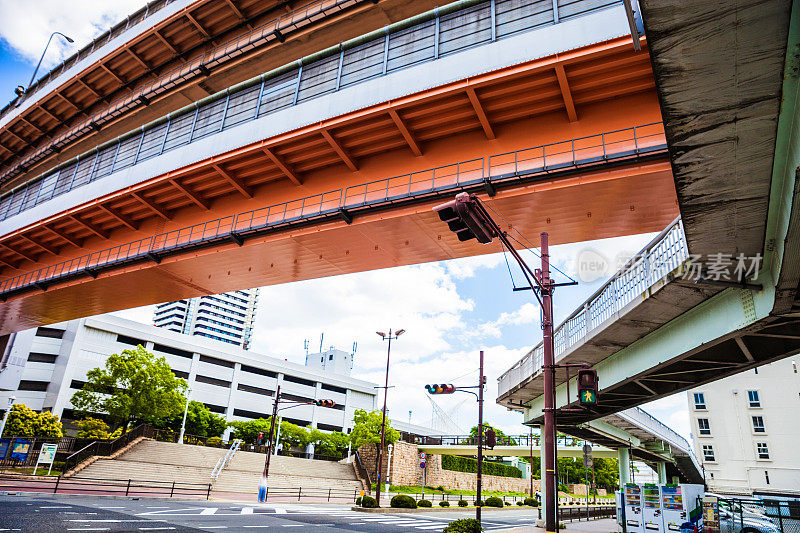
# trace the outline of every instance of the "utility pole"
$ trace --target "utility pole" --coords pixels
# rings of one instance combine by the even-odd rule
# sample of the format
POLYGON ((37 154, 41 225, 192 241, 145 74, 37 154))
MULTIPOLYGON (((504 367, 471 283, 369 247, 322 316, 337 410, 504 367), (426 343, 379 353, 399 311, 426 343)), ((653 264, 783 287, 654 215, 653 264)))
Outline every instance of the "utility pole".
POLYGON ((484 374, 484 353, 481 349, 479 359, 479 373, 478 402, 479 406, 478 411, 478 445, 477 480, 477 496, 478 504, 476 507, 476 519, 479 525, 481 524, 481 504, 480 506, 482 484, 483 440, 483 393, 485 381, 484 374))
POLYGON ((276 392, 273 408, 267 453, 265 461, 265 466, 263 474, 264 480, 268 479, 270 461, 274 444, 275 429, 277 417, 278 406, 280 398, 280 385, 278 385, 276 392))
POLYGON ((555 372, 553 326, 552 283, 550 279, 548 232, 541 232, 541 261, 542 267, 539 274, 542 300, 543 320, 543 356, 544 378, 544 441, 543 452, 545 467, 545 533, 557 533, 557 510, 556 506, 557 496, 556 474, 555 407, 554 395, 555 391, 555 372))
POLYGON ((534 491, 533 468, 533 439, 532 428, 530 428, 529 442, 530 450, 530 473, 529 478, 530 476, 530 497, 534 499, 534 491))

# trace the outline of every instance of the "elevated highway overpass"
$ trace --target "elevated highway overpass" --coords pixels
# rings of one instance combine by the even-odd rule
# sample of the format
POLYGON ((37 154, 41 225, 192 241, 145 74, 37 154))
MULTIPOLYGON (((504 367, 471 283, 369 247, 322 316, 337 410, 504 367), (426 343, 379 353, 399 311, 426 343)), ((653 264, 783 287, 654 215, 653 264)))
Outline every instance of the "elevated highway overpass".
MULTIPOLYGON (((797 2, 769 1, 757 5, 728 3, 642 1, 642 5, 682 218, 673 223, 562 324, 556 335, 556 362, 586 362, 597 370, 601 389, 598 406, 559 414, 559 430, 583 436, 600 422, 629 408, 783 358, 800 352, 800 301, 797 294, 800 277, 800 219, 800 196, 796 173, 800 165, 800 144, 798 130, 798 58, 794 52, 800 44, 800 10, 797 2), (734 273, 739 256, 751 263, 757 257, 756 270, 740 277, 734 273), (720 261, 728 261, 729 277, 719 276, 720 261)), ((528 424, 542 423, 543 381, 540 347, 535 348, 499 379, 498 403, 522 411, 528 424)), ((556 407, 577 407, 575 381, 568 386, 565 372, 557 372, 556 407)))
POLYGON ((253 286, 492 252, 442 233, 429 208, 439 197, 461 190, 481 191, 516 229, 531 234, 547 228, 558 243, 659 230, 677 215, 677 205, 644 38, 638 53, 631 44, 629 20, 621 3, 580 0, 553 9, 551 1, 518 6, 509 0, 459 2, 280 67, 158 119, 28 179, 0 200, 0 333, 117 309, 253 286))

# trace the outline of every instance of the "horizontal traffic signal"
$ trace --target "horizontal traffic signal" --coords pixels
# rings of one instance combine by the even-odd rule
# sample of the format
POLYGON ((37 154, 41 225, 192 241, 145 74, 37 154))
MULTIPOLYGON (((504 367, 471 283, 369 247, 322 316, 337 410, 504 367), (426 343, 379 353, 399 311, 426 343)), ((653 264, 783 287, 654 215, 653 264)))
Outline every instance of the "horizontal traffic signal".
POLYGON ((442 221, 447 223, 450 230, 455 233, 461 242, 474 239, 483 244, 491 243, 493 239, 497 234, 496 227, 477 198, 474 194, 464 192, 457 194, 454 200, 434 207, 433 209, 442 221))
POLYGON ((429 394, 452 394, 456 391, 456 387, 452 384, 429 384, 424 386, 429 394))
POLYGON ((315 400, 314 403, 315 405, 324 407, 333 408, 336 404, 337 403, 333 400, 329 399, 324 399, 320 400, 315 400))

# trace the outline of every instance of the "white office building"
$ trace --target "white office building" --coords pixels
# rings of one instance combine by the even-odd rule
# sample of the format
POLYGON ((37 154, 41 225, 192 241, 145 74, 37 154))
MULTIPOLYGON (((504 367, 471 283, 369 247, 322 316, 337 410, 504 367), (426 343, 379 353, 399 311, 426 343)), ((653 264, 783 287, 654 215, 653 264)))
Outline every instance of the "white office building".
POLYGON ((692 437, 697 455, 702 461, 709 490, 720 493, 739 494, 767 494, 800 496, 800 455, 797 450, 800 439, 800 390, 799 358, 788 358, 711 383, 688 391, 689 410, 691 415, 692 437))
POLYGON ((328 370, 311 368, 276 358, 255 354, 234 346, 195 336, 191 336, 109 315, 102 315, 42 327, 17 333, 6 359, 8 363, 2 374, 7 374, 0 397, 0 405, 4 410, 9 396, 37 411, 46 410, 68 419, 73 417, 70 398, 86 381, 87 372, 93 368, 103 366, 108 355, 141 345, 156 355, 164 356, 175 374, 189 381, 192 399, 202 402, 213 412, 223 415, 230 421, 267 417, 271 415, 276 388, 280 385, 282 398, 304 402, 317 399, 333 399, 337 404, 332 408, 309 405, 300 405, 282 411, 283 419, 302 426, 314 427, 327 431, 348 431, 352 426, 352 420, 355 409, 376 409, 376 393, 375 384, 328 370))
POLYGON ((255 288, 164 303, 157 305, 154 314, 154 325, 184 334, 203 337, 235 345, 245 349, 249 349, 259 290, 255 288))

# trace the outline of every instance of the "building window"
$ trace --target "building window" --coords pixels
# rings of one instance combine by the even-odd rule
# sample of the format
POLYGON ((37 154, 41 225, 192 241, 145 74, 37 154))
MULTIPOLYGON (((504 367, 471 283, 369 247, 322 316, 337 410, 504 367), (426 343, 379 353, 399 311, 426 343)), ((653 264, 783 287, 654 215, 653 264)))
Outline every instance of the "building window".
POLYGON ((209 384, 217 386, 229 388, 231 384, 231 382, 224 380, 206 376, 200 375, 195 375, 195 381, 197 382, 209 384))
POLYGON ((768 471, 765 470, 765 481, 768 486, 770 483, 768 472, 768 471))
POLYGON ((758 459, 770 459, 768 445, 766 442, 756 442, 757 453, 758 459))
POLYGON ((158 351, 164 353, 186 358, 191 359, 193 358, 193 353, 188 351, 160 344, 154 344, 153 349, 154 351, 158 351))
POLYGON ((703 445, 702 448, 703 456, 704 460, 709 462, 713 462, 715 461, 715 457, 713 447, 712 445, 703 445))
POLYGON ((704 436, 711 436, 710 424, 709 419, 705 418, 698 418, 699 435, 704 436))
POLYGON ((314 387, 317 385, 314 381, 288 375, 284 375, 284 381, 314 387))
POLYGON ((189 378, 189 373, 187 372, 171 369, 173 374, 178 378, 187 379, 189 378))
POLYGON ((748 395, 749 407, 754 408, 761 408, 759 393, 757 390, 748 390, 748 395))
POLYGON ((695 409, 698 410, 704 410, 707 408, 705 400, 704 393, 695 393, 693 394, 695 409))
POLYGON ((753 432, 756 433, 765 433, 765 427, 764 422, 762 416, 752 416, 753 432))
POLYGON ((38 327, 36 333, 36 337, 55 338, 60 339, 63 337, 64 331, 59 329, 46 327, 38 327))
POLYGON ((322 389, 342 394, 346 394, 347 390, 343 388, 330 385, 323 383, 321 386, 322 389))
POLYGON ((146 345, 146 341, 128 336, 122 335, 117 335, 117 342, 134 346, 140 345, 144 347, 146 345))
POLYGON ((256 419, 262 418, 267 419, 270 415, 263 413, 246 410, 240 409, 234 409, 233 415, 245 418, 256 419))
POLYGON ((228 361, 213 357, 209 356, 202 355, 199 357, 199 361, 206 363, 229 368, 234 368, 235 364, 233 361, 228 361))
POLYGON ((241 371, 255 374, 273 378, 277 378, 277 373, 255 367, 250 366, 246 365, 241 365, 241 371))
POLYGON ((27 359, 30 362, 35 362, 55 364, 57 358, 57 354, 46 354, 44 353, 30 352, 27 359))
POLYGON ((332 354, 329 355, 329 359, 331 362, 334 358, 334 355, 332 354))
POLYGON ((226 407, 207 403, 203 403, 211 412, 219 414, 224 414, 226 411, 226 407))
POLYGON ((49 382, 43 381, 25 380, 21 380, 18 385, 17 390, 22 391, 31 391, 46 392, 49 382))
POLYGON ((241 383, 237 385, 237 390, 249 392, 262 395, 268 396, 272 396, 275 392, 264 388, 254 386, 241 383))

